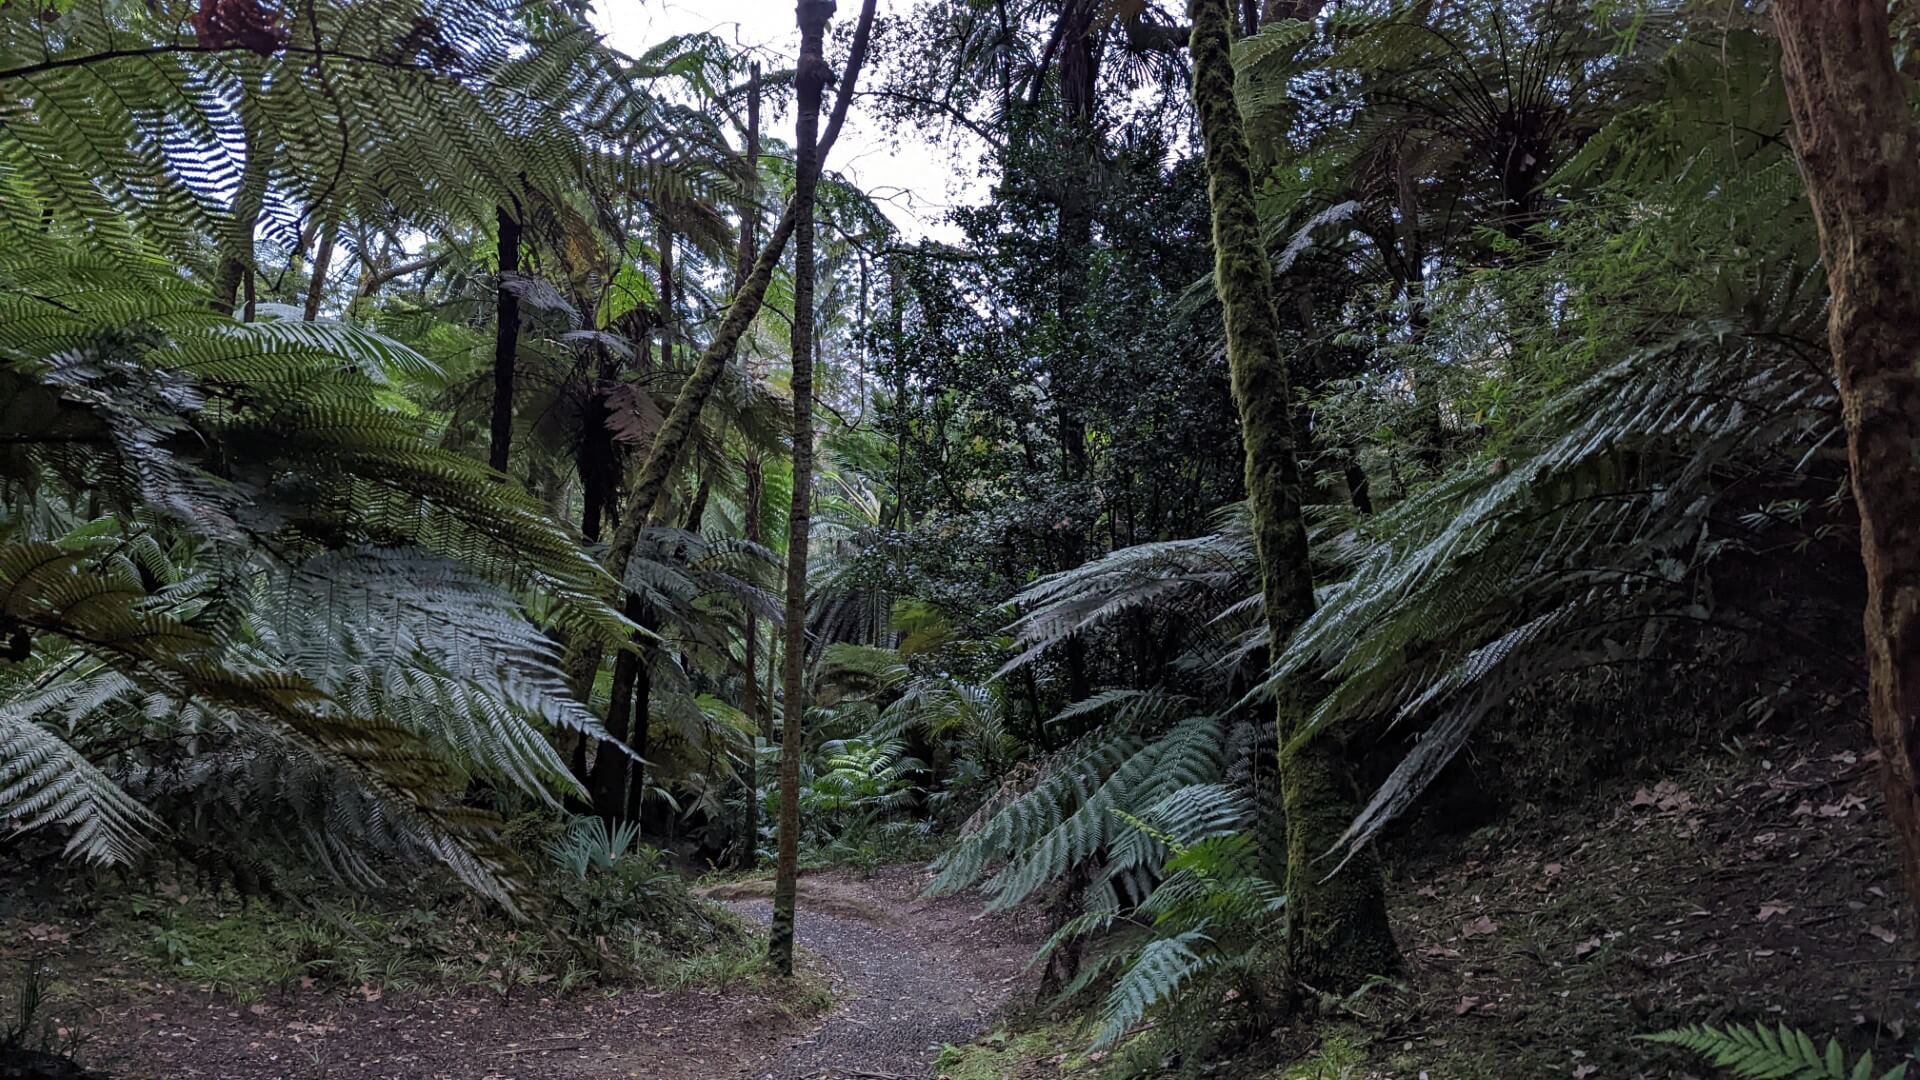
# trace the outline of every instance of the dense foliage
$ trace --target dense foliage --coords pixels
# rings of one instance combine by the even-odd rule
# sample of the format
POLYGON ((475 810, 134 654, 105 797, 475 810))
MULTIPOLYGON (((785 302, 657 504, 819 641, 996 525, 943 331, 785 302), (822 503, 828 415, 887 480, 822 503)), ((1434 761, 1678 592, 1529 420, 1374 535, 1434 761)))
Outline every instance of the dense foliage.
MULTIPOLYGON (((320 877, 359 894, 439 865, 501 909, 560 927, 563 951, 659 916, 681 952, 740 936, 666 883, 663 858, 752 869, 772 856, 782 815, 812 861, 930 860, 933 891, 1046 907, 1048 988, 1095 1005, 1103 1048, 1164 1011, 1182 1064, 1261 1027, 1290 1001, 1349 992, 1395 972, 1385 921, 1310 962, 1351 913, 1326 881, 1373 882, 1395 836, 1460 824, 1422 806, 1549 806, 1582 780, 1793 714, 1862 704, 1859 627, 1880 579, 1864 572, 1844 387, 1831 374, 1822 236, 1796 156, 1781 47, 1760 4, 1270 2, 917 1, 830 41, 824 70, 775 71, 705 35, 622 56, 558 0, 82 3, 0 6, 0 813, 19 828, 9 857, 135 866, 181 858, 253 894, 320 877), (827 160, 871 48, 860 107, 977 161, 985 198, 953 213, 950 243, 906 237, 827 160), (758 123, 795 90, 804 114, 798 147, 758 123)), ((1767 1028, 1692 1029, 1673 1040, 1757 1069, 1781 1052, 1767 1028)))

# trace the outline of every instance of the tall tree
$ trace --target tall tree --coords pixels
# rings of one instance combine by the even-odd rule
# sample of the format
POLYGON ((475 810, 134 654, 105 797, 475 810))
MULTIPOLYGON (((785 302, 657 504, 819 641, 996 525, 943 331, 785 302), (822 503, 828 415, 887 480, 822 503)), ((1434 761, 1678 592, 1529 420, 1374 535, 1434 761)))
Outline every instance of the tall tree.
MULTIPOLYGON (((743 632, 744 645, 742 689, 744 711, 760 740, 771 743, 771 702, 762 700, 758 675, 759 615, 750 602, 746 608, 743 632)), ((758 745, 748 754, 744 779, 745 809, 741 832, 738 865, 743 869, 753 868, 757 860, 758 810, 758 745)), ((742 462, 745 475, 745 535, 750 544, 758 545, 762 542, 761 521, 764 486, 762 462, 751 454, 742 462)))
MULTIPOLYGON (((609 547, 607 566, 616 578, 623 578, 642 530, 656 523, 662 497, 691 444, 707 402, 762 305, 774 271, 796 226, 796 203, 790 200, 776 227, 734 295, 725 317, 689 374, 628 487, 632 494, 609 547)), ((850 56, 831 117, 815 158, 822 161, 843 126, 870 40, 877 0, 865 0, 851 45, 850 56)), ((631 682, 638 674, 629 666, 624 682, 617 657, 607 720, 608 731, 625 721, 619 713, 631 696, 631 682)), ((584 678, 600 665, 599 646, 589 643, 577 656, 572 674, 584 678)), ((622 609, 632 620, 639 606, 638 599, 629 593, 622 609)), ((636 632, 624 652, 645 648, 645 636, 636 632)))
MULTIPOLYGON (((739 290, 751 273, 756 232, 762 85, 760 64, 751 65, 747 94, 745 149, 747 182, 741 204, 735 290, 739 290)), ((759 615, 751 602, 744 608, 743 705, 760 739, 771 742, 771 701, 762 701, 758 676, 759 615)), ((758 812, 758 746, 747 757, 745 782, 744 815, 739 846, 738 865, 745 870, 757 862, 758 812)), ((756 547, 762 542, 761 520, 764 485, 762 463, 756 451, 750 451, 742 463, 745 476, 745 538, 756 547)))
MULTIPOLYGON (((782 975, 792 974, 797 893, 800 763, 804 748, 807 575, 812 504, 814 299, 815 295, 814 210, 820 167, 818 140, 821 104, 829 71, 824 55, 824 32, 836 6, 833 0, 800 0, 796 13, 802 40, 797 69, 796 179, 790 214, 794 219, 794 295, 790 337, 792 412, 792 492, 789 517, 785 606, 784 730, 781 750, 778 849, 769 954, 772 965, 782 975)), ((842 90, 842 100, 851 95, 850 85, 842 90)))
POLYGON ((1872 725, 1882 756, 1886 795, 1912 899, 1920 905, 1920 466, 1920 378, 1914 366, 1920 335, 1920 139, 1909 110, 1909 87, 1894 62, 1887 4, 1878 0, 1779 0, 1773 10, 1797 153, 1817 223, 1830 292, 1829 341, 1842 403, 1868 592, 1864 622, 1872 725))
MULTIPOLYGON (((1315 609, 1288 377, 1273 309, 1271 274, 1254 201, 1251 157, 1234 94, 1231 50, 1233 15, 1229 0, 1190 0, 1193 98, 1200 121, 1213 224, 1216 290, 1223 305, 1232 391, 1241 419, 1245 459, 1245 485, 1251 509, 1271 644, 1276 651, 1315 609)), ((1363 850, 1335 874, 1319 859, 1335 847, 1359 807, 1340 743, 1330 733, 1297 741, 1307 710, 1306 679, 1294 678, 1278 694, 1281 787, 1287 832, 1287 951, 1290 974, 1306 985, 1331 992, 1351 988, 1368 975, 1395 970, 1399 960, 1387 921, 1380 872, 1370 852, 1363 850)))

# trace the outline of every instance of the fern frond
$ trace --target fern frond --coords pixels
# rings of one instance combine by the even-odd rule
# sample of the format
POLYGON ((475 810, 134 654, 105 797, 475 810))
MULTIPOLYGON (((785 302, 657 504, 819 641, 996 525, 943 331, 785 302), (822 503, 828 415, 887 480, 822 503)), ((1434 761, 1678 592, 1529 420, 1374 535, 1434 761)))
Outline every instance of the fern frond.
MULTIPOLYGON (((1873 1056, 1868 1052, 1849 1067, 1837 1039, 1829 1039, 1823 1052, 1807 1034, 1782 1023, 1772 1029, 1763 1024, 1733 1024, 1721 1029, 1710 1025, 1693 1025, 1639 1037, 1646 1041, 1677 1046, 1700 1055, 1735 1076, 1751 1080, 1876 1080, 1873 1056)), ((1877 1080, 1904 1080, 1908 1067, 1905 1063, 1877 1076, 1877 1080)))

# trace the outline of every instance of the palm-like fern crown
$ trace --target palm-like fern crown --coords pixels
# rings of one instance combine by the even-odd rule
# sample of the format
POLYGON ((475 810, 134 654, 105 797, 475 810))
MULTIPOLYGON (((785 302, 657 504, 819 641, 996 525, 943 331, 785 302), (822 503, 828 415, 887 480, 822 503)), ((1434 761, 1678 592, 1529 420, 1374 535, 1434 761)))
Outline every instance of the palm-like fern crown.
POLYGON ((252 258, 252 217, 269 243, 296 249, 327 219, 444 233, 453 225, 488 221, 499 203, 544 205, 558 230, 569 217, 590 226, 610 218, 614 196, 697 205, 732 198, 738 189, 715 122, 652 92, 653 79, 685 76, 713 55, 698 39, 674 39, 638 62, 619 57, 562 7, 542 0, 379 0, 270 7, 236 0, 214 4, 210 19, 184 3, 139 4, 98 0, 73 4, 56 19, 42 20, 16 4, 0 21, 0 229, 39 228, 51 221, 99 250, 153 249, 189 265, 206 254, 206 237, 252 258))
MULTIPOLYGON (((93 858, 127 858, 143 817, 84 757, 124 736, 127 724, 161 727, 164 739, 215 731, 246 742, 258 792, 276 791, 272 767, 334 769, 417 825, 414 842, 451 859, 475 881, 494 881, 498 869, 460 848, 480 822, 451 803, 467 773, 498 776, 539 795, 572 784, 539 731, 549 725, 598 732, 591 717, 565 694, 552 641, 527 621, 512 597, 538 592, 558 627, 619 626, 605 603, 614 583, 531 499, 474 462, 431 445, 412 418, 389 403, 378 376, 426 361, 397 343, 333 323, 236 323, 207 309, 205 293, 162 267, 97 259, 39 238, 0 253, 0 373, 6 391, 7 473, 26 480, 38 511, 15 518, 0 552, 0 619, 55 665, 8 679, 7 812, 75 826, 75 849, 93 858), (109 515, 67 531, 84 498, 109 515), (261 754, 259 739, 291 745, 292 754, 261 754), (47 713, 67 718, 58 728, 34 722, 47 713)), ((168 785, 145 760, 110 755, 101 764, 157 797, 168 785)), ((323 832, 349 817, 313 822, 323 832)))

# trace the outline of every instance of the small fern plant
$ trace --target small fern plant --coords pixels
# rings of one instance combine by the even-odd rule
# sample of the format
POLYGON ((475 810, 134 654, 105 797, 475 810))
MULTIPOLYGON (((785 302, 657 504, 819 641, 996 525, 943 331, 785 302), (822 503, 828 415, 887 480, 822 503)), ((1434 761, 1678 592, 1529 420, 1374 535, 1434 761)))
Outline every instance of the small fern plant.
POLYGON ((583 817, 576 820, 565 835, 548 846, 548 852, 557 864, 570 871, 580 880, 586 880, 591 871, 609 872, 639 838, 637 824, 629 822, 610 827, 605 820, 597 817, 583 817))
POLYGON ((1708 1025, 1691 1025, 1640 1037, 1647 1041, 1677 1046, 1698 1054, 1742 1080, 1905 1080, 1908 1066, 1905 1062, 1883 1073, 1876 1073, 1873 1055, 1868 1052, 1850 1065, 1837 1039, 1828 1039, 1823 1051, 1810 1036, 1783 1023, 1772 1029, 1764 1025, 1730 1025, 1723 1029, 1708 1025))

